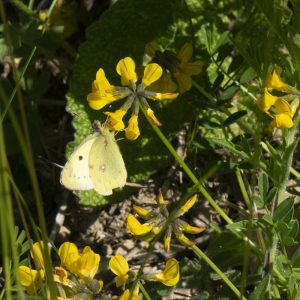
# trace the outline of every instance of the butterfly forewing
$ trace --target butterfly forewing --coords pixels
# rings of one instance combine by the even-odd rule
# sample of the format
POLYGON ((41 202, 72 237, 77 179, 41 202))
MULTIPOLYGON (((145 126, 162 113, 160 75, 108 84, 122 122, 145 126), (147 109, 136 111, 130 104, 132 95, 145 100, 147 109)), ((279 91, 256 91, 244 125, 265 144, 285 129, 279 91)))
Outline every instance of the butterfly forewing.
POLYGON ((89 164, 88 166, 89 159, 89 155, 91 148, 98 136, 98 134, 96 133, 89 136, 81 142, 71 155, 63 169, 61 173, 60 181, 62 185, 64 185, 67 189, 74 190, 86 190, 93 189, 94 185, 90 177, 89 172, 89 164))

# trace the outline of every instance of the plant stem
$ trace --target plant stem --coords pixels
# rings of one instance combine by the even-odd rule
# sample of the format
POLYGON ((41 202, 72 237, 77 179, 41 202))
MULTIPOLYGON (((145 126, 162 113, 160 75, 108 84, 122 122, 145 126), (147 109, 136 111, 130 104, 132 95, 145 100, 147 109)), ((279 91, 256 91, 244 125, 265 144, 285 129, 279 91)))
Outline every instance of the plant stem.
POLYGON ((198 257, 202 259, 217 273, 233 292, 237 295, 238 299, 245 300, 247 300, 235 286, 228 278, 214 263, 210 258, 206 256, 204 252, 203 252, 195 245, 194 244, 191 248, 198 257))
POLYGON ((233 222, 225 213, 213 199, 207 191, 196 177, 191 170, 187 165, 177 153, 176 151, 170 143, 165 136, 157 126, 152 124, 143 108, 141 107, 142 110, 150 125, 159 137, 166 147, 174 157, 178 164, 180 165, 187 175, 191 180, 197 187, 200 192, 215 210, 215 211, 219 213, 222 218, 229 224, 232 224, 233 222))
POLYGON ((141 283, 139 283, 139 287, 142 292, 142 293, 146 300, 151 300, 151 297, 150 296, 144 287, 141 283))

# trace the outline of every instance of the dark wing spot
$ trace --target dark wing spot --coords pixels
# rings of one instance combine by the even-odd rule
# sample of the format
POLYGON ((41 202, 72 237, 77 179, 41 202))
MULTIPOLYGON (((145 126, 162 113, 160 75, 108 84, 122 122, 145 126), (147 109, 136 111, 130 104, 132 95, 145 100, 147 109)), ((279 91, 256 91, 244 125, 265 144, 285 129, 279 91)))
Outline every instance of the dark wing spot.
POLYGON ((106 166, 107 165, 103 164, 99 166, 99 170, 104 173, 106 169, 106 166))
POLYGON ((84 159, 82 158, 84 157, 80 155, 78 158, 80 160, 84 159))
POLYGON ((93 169, 94 167, 94 166, 89 164, 88 168, 89 166, 89 169, 93 169))

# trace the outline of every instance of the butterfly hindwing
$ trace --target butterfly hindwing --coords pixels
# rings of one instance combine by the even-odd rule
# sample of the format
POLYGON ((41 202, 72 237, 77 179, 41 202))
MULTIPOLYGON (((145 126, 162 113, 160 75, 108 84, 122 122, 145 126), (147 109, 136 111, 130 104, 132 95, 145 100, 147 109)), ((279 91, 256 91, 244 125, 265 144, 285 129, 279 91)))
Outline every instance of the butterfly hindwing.
POLYGON ((98 136, 91 147, 89 155, 89 162, 88 164, 90 177, 95 189, 99 194, 106 195, 112 195, 112 189, 122 187, 126 184, 127 172, 125 166, 120 150, 114 138, 114 133, 110 132, 107 128, 102 128, 98 134, 98 136))

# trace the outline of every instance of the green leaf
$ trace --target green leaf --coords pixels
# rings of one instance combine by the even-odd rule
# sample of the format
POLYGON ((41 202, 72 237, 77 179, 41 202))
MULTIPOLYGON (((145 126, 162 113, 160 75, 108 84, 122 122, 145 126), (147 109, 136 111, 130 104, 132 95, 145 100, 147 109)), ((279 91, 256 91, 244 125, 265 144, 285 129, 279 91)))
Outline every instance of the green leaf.
POLYGON ((293 255, 291 260, 293 267, 298 268, 300 268, 300 247, 298 248, 297 248, 293 255))
POLYGON ((271 279, 270 275, 267 275, 259 284, 254 291, 253 291, 248 299, 251 300, 261 300, 266 299, 265 296, 266 292, 268 291, 268 287, 270 283, 270 279, 271 279))
POLYGON ((246 110, 243 110, 236 112, 231 115, 224 121, 223 126, 226 127, 236 122, 241 118, 246 115, 247 115, 247 111, 246 110))
POLYGON ((223 100, 227 100, 233 97, 237 92, 240 88, 237 86, 231 86, 228 88, 221 94, 220 99, 223 100))
POLYGON ((0 58, 1 60, 6 57, 9 53, 9 48, 5 40, 6 39, 0 38, 0 58))
POLYGON ((292 198, 287 198, 279 205, 274 214, 273 219, 275 221, 279 221, 284 219, 286 215, 288 215, 291 211, 293 209, 294 203, 294 199, 292 198))
POLYGON ((241 75, 240 79, 240 83, 242 83, 242 84, 247 82, 253 79, 257 76, 257 75, 256 71, 252 68, 250 67, 241 75))
POLYGON ((224 31, 226 32, 223 32, 217 41, 216 44, 214 48, 214 52, 216 52, 220 47, 225 45, 226 44, 231 43, 230 38, 229 40, 229 36, 230 32, 228 31, 224 31))
POLYGON ((260 175, 258 179, 258 184, 260 195, 264 198, 265 198, 268 192, 269 186, 268 180, 268 176, 264 173, 260 175))

